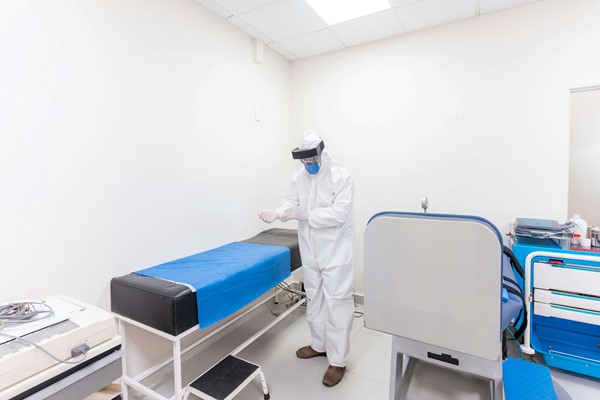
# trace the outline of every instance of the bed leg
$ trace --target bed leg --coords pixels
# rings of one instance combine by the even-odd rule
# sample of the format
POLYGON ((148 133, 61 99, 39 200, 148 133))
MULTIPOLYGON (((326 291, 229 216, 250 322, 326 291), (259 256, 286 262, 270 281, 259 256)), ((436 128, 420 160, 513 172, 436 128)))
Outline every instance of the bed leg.
POLYGON ((182 387, 181 361, 181 347, 180 340, 175 340, 173 343, 173 357, 174 375, 174 379, 175 399, 179 400, 183 398, 182 387))
POLYGON ((270 395, 266 384, 266 380, 264 375, 262 371, 262 369, 260 369, 259 372, 260 377, 264 395, 264 400, 268 400, 270 399, 270 395))
MULTIPOLYGON (((126 334, 125 329, 126 331, 125 323, 121 319, 117 319, 118 325, 119 333, 121 337, 121 341, 122 357, 121 356, 122 364, 122 375, 126 377, 128 376, 127 359, 127 341, 126 334)), ((121 379, 121 393, 123 400, 128 400, 128 387, 125 380, 121 379)))

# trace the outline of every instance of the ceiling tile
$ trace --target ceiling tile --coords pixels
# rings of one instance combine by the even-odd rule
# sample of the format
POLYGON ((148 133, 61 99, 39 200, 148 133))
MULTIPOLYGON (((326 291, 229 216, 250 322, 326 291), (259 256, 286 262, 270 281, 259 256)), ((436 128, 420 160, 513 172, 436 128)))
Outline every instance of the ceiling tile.
POLYGON ((315 55, 329 52, 345 48, 345 47, 327 28, 319 31, 309 33, 281 41, 276 43, 299 58, 309 57, 315 55))
POLYGON ((443 24, 476 16, 476 0, 422 0, 422 1, 394 9, 401 23, 408 32, 443 24))
POLYGON ((349 47, 374 41, 397 35, 404 33, 404 30, 400 24, 394 12, 390 9, 364 17, 334 25, 329 28, 345 46, 349 47))
POLYGON ((388 0, 394 9, 384 11, 328 27, 304 0, 194 0, 199 4, 221 17, 252 37, 259 38, 272 49, 291 61, 301 58, 375 41, 417 30, 473 17, 478 13, 484 14, 533 3, 540 0, 388 0))
POLYGON ((278 44, 274 42, 272 43, 268 43, 270 44, 266 45, 284 57, 291 61, 298 59, 298 58, 283 47, 278 44))
POLYGON ((480 0, 480 14, 484 14, 505 9, 519 6, 539 1, 540 0, 480 0))
POLYGON ((224 8, 212 0, 195 0, 195 1, 215 14, 222 18, 226 18, 232 15, 232 13, 228 10, 224 8))
POLYGON ((303 0, 280 0, 239 16, 239 18, 273 40, 278 41, 310 32, 326 28, 324 23, 303 0))
POLYGON ((278 0, 212 0, 217 3, 224 8, 230 11, 234 14, 240 14, 245 13, 250 11, 264 6, 278 0))
POLYGON ((229 22, 238 28, 252 37, 261 39, 264 43, 268 43, 272 42, 272 40, 243 21, 239 17, 234 16, 227 18, 228 23, 229 22))

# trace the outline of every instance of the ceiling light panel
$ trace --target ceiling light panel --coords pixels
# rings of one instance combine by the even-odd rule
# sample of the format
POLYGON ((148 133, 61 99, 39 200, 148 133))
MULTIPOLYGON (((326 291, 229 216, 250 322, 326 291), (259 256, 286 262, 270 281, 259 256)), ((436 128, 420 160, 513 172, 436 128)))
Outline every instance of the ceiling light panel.
POLYGON ((313 9, 328 25, 332 25, 360 17, 372 14, 390 8, 390 4, 388 0, 305 0, 313 9))
POLYGON ((370 42, 402 34, 405 31, 398 21, 394 12, 390 9, 361 18, 356 19, 338 24, 329 28, 347 47, 353 46, 370 42))

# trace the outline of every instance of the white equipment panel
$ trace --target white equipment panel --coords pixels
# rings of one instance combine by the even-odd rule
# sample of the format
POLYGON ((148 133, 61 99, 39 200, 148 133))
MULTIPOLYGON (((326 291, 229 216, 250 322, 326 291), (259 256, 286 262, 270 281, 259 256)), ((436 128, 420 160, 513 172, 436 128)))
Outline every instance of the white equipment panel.
MULTIPOLYGON (((96 307, 63 295, 59 295, 36 301, 48 302, 57 312, 58 319, 40 320, 33 322, 37 331, 30 334, 15 334, 16 330, 2 330, 15 336, 20 336, 39 345, 59 359, 70 361, 82 360, 84 356, 72 357, 71 350, 83 344, 90 346, 85 359, 89 360, 119 346, 120 338, 117 333, 117 326, 115 318, 111 313, 96 307)), ((32 388, 78 365, 61 363, 34 346, 18 341, 0 343, 0 398, 11 398, 32 388)), ((24 323, 17 331, 22 332, 32 331, 24 323)))
POLYGON ((436 219, 429 220, 421 218, 409 219, 383 216, 374 220, 367 227, 365 235, 365 278, 365 291, 369 296, 365 301, 365 323, 367 327, 397 336, 428 343, 491 360, 498 360, 498 346, 501 340, 500 322, 501 316, 501 273, 502 251, 497 235, 487 226, 476 221, 462 220, 458 226, 456 221, 436 219), (473 340, 474 336, 482 340, 473 340))

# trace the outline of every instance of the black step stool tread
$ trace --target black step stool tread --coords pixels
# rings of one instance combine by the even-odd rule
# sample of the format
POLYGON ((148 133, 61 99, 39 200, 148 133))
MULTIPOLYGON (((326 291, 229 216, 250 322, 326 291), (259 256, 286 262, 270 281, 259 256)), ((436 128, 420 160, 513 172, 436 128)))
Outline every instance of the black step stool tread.
POLYGON ((237 357, 228 355, 218 363, 189 385, 191 387, 216 399, 221 400, 225 399, 259 368, 259 366, 237 357))

